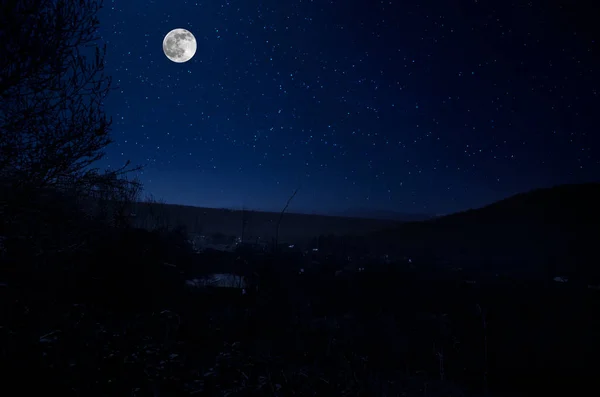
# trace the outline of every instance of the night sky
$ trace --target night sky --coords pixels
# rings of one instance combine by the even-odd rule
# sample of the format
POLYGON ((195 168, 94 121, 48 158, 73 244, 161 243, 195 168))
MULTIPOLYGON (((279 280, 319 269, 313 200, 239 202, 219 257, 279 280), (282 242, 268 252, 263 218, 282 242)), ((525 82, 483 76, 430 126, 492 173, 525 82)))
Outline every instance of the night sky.
POLYGON ((120 167, 128 160, 146 167, 141 176, 146 192, 171 203, 199 206, 280 210, 295 189, 301 187, 289 211, 331 213, 355 208, 438 214, 479 207, 515 193, 558 184, 600 180, 600 142, 597 124, 599 51, 592 8, 586 10, 575 1, 558 1, 354 0, 220 0, 216 1, 150 0, 106 1, 100 16, 102 40, 107 43, 106 72, 113 77, 113 89, 104 107, 113 120, 113 144, 107 151, 103 166, 120 167), (163 36, 176 27, 190 30, 199 42, 196 54, 188 63, 172 63, 162 51, 163 36))

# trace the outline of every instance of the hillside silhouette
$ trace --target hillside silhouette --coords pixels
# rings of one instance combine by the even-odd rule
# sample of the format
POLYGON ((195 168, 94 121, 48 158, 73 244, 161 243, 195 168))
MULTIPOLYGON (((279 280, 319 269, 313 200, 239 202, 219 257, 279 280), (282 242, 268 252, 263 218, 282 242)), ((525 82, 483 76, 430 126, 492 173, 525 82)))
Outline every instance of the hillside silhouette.
POLYGON ((596 236, 595 230, 600 220, 598 205, 600 201, 600 183, 565 185, 518 194, 487 206, 421 222, 410 222, 372 234, 371 239, 378 248, 425 259, 429 261, 458 265, 472 266, 484 272, 505 273, 519 272, 534 277, 555 276, 559 273, 572 275, 573 280, 580 278, 596 283, 599 271, 589 265, 596 254, 594 249, 596 236))
POLYGON ((438 218, 432 221, 439 224, 452 223, 467 223, 471 225, 478 223, 495 223, 538 224, 542 223, 567 225, 582 222, 597 222, 600 218, 600 212, 597 205, 600 199, 600 183, 589 183, 587 184, 569 184, 539 189, 518 194, 496 202, 482 208, 461 212, 438 218))

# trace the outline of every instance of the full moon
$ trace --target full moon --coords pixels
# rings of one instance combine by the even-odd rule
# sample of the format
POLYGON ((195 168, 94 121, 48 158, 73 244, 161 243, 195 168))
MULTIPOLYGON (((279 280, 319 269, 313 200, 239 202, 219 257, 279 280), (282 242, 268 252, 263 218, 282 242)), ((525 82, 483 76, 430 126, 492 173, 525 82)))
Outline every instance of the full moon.
POLYGON ((163 50, 167 58, 176 63, 183 63, 189 61, 194 56, 197 49, 197 43, 195 38, 192 33, 185 29, 179 28, 171 31, 166 35, 163 41, 163 50))

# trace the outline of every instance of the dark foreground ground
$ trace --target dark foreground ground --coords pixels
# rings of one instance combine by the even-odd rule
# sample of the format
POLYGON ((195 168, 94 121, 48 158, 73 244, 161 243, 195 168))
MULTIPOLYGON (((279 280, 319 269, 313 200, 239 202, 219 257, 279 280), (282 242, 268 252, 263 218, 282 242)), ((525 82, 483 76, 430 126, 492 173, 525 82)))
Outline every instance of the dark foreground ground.
POLYGON ((594 384, 600 329, 600 291, 549 282, 534 283, 499 277, 467 284, 460 273, 436 271, 417 264, 411 268, 400 265, 372 266, 364 272, 335 274, 340 264, 326 263, 301 275, 292 259, 276 255, 213 256, 192 254, 180 234, 108 229, 96 232, 83 248, 38 256, 21 251, 7 251, 2 262, 0 337, 3 388, 16 391, 15 396, 38 391, 66 396, 176 396, 181 395, 240 396, 512 396, 566 393, 573 395, 594 384), (235 270, 259 281, 259 291, 242 296, 239 291, 186 289, 184 280, 219 266, 220 260, 228 271, 235 270))

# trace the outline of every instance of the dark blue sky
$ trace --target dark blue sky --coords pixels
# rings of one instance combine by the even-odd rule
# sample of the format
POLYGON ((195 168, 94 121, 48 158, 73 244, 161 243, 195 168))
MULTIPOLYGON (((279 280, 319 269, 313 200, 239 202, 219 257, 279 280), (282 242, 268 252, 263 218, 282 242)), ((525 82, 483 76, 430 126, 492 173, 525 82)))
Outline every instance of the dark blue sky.
POLYGON ((387 0, 383 1, 266 0, 196 1, 153 0, 106 1, 101 14, 101 34, 108 47, 106 65, 115 89, 107 99, 106 110, 113 119, 113 143, 103 164, 118 167, 128 160, 146 167, 141 177, 147 192, 172 203, 202 206, 280 210, 295 188, 301 187, 289 210, 327 213, 352 208, 382 209, 414 213, 445 213, 480 206, 521 191, 562 183, 600 180, 599 142, 597 121, 599 48, 591 8, 586 10, 576 2, 520 1, 387 0), (174 28, 188 28, 199 42, 195 57, 185 63, 172 63, 162 52, 163 37, 174 28))

